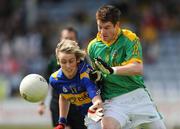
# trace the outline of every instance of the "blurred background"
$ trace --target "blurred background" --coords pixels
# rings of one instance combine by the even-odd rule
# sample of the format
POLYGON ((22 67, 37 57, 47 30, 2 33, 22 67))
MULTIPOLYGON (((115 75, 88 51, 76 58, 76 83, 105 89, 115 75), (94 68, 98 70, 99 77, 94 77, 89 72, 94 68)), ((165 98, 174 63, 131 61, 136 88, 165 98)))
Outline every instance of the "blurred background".
POLYGON ((112 4, 118 7, 122 13, 121 24, 122 28, 127 28, 135 32, 140 37, 143 48, 144 64, 144 75, 145 83, 150 91, 160 111, 163 115, 168 129, 180 129, 180 75, 180 19, 180 1, 178 0, 128 0, 48 0, 0 0, 0 129, 6 129, 11 128, 16 129, 33 129, 51 129, 51 122, 50 113, 48 107, 49 103, 47 99, 47 103, 46 114, 42 116, 38 115, 37 110, 38 104, 35 104, 24 101, 19 94, 19 84, 23 77, 31 73, 37 73, 46 76, 47 63, 51 54, 52 54, 59 39, 59 31, 66 26, 72 26, 77 29, 81 47, 85 49, 87 46, 89 41, 95 37, 97 32, 95 13, 98 8, 104 4, 112 4))

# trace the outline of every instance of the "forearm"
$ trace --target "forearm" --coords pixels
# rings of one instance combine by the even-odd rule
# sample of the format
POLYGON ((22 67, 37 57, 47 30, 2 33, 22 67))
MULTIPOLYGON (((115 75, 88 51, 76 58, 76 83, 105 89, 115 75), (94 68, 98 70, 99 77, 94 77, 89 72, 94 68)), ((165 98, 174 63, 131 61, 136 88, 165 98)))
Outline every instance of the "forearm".
POLYGON ((98 96, 95 96, 92 100, 93 105, 96 105, 102 107, 102 100, 100 96, 101 95, 96 95, 98 96))
POLYGON ((69 101, 67 101, 64 97, 60 95, 59 98, 59 116, 62 117, 67 118, 68 112, 69 112, 69 108, 70 104, 69 101))
POLYGON ((114 74, 121 75, 142 75, 143 73, 143 64, 135 62, 133 63, 122 66, 120 66, 112 67, 114 71, 114 74))
POLYGON ((100 95, 95 96, 92 100, 93 104, 93 105, 89 107, 88 113, 88 117, 90 118, 96 122, 100 121, 102 119, 103 115, 103 103, 101 99, 100 95))

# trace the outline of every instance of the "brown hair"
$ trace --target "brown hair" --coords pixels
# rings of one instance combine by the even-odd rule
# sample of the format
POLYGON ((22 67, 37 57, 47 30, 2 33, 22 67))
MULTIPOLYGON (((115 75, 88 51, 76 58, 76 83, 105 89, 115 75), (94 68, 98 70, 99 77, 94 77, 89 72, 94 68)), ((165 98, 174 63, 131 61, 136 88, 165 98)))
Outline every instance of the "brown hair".
POLYGON ((115 25, 120 19, 120 17, 121 13, 119 9, 114 6, 110 5, 104 5, 98 9, 96 13, 96 19, 101 21, 104 22, 111 22, 115 25))

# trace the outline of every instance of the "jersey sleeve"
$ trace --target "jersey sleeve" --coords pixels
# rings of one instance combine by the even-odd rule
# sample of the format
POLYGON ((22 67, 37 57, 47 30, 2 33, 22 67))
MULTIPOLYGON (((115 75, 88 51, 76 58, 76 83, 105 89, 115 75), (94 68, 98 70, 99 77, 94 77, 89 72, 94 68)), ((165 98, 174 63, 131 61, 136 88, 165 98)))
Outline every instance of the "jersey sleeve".
POLYGON ((87 91, 90 98, 92 99, 96 96, 98 95, 98 89, 96 85, 94 85, 96 84, 92 82, 89 78, 89 76, 87 72, 85 72, 81 74, 81 80, 87 91))
POLYGON ((131 31, 126 29, 123 29, 122 32, 125 37, 126 37, 125 44, 125 55, 126 53, 125 61, 121 64, 123 65, 134 62, 137 62, 142 63, 142 49, 141 44, 137 35, 131 31))
POLYGON ((51 75, 49 79, 49 83, 54 89, 55 87, 55 80, 51 75))
POLYGON ((94 59, 94 54, 93 56, 94 52, 94 45, 96 42, 97 41, 96 38, 91 41, 90 42, 88 45, 87 50, 88 55, 92 61, 93 57, 94 59))
POLYGON ((62 89, 59 85, 58 87, 58 83, 55 82, 57 82, 56 78, 55 78, 51 75, 49 79, 49 85, 57 92, 55 93, 61 94, 62 93, 62 89))
POLYGON ((123 65, 134 62, 142 63, 142 49, 139 39, 134 39, 136 40, 126 42, 125 49, 126 56, 125 58, 125 62, 122 63, 123 65))

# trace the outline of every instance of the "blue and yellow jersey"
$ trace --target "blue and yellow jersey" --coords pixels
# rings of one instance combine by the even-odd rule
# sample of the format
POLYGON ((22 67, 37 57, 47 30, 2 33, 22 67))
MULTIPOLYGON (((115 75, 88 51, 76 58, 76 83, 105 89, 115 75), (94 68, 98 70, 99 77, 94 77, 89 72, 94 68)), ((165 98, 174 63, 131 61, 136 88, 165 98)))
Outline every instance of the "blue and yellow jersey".
POLYGON ((49 81, 50 85, 56 90, 58 94, 61 94, 62 96, 73 104, 77 105, 77 107, 82 111, 80 112, 84 115, 88 114, 87 113, 88 108, 92 105, 91 99, 92 99, 98 94, 96 85, 89 79, 89 74, 88 74, 90 70, 90 66, 85 63, 86 62, 81 62, 78 67, 78 69, 77 73, 75 77, 71 79, 66 78, 61 69, 61 68, 50 76, 49 81))

